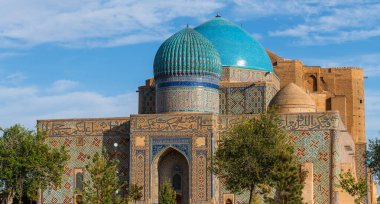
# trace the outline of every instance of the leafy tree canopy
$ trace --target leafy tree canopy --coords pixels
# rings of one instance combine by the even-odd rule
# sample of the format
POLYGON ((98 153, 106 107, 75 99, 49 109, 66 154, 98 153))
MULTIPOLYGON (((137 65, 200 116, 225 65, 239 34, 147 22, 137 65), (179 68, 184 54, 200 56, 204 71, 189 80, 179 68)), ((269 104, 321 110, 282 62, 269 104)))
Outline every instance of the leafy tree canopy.
POLYGON ((83 197, 83 204, 121 204, 128 203, 128 198, 124 195, 123 197, 121 194, 123 189, 126 189, 128 183, 124 182, 120 183, 118 174, 117 170, 118 160, 110 159, 106 153, 101 154, 97 153, 93 156, 92 163, 86 166, 86 172, 89 176, 89 178, 83 181, 83 191, 79 192, 83 197))
POLYGON ((294 169, 292 147, 288 142, 288 136, 285 130, 281 126, 281 118, 276 114, 275 110, 271 109, 266 112, 261 114, 257 117, 243 120, 225 134, 221 136, 220 144, 214 156, 212 166, 213 171, 223 182, 227 189, 235 193, 241 193, 247 190, 250 194, 250 203, 255 203, 255 194, 264 192, 260 186, 267 186, 274 187, 283 194, 287 191, 291 194, 300 194, 300 190, 303 186, 288 188, 293 183, 284 181, 289 177, 300 184, 299 176, 294 169), (281 175, 276 177, 279 171, 293 172, 297 176, 281 175), (285 160, 289 162, 289 168, 285 168, 281 166, 285 160), (281 179, 283 183, 279 183, 281 179))
POLYGON ((374 139, 376 140, 369 140, 369 142, 367 154, 367 159, 368 167, 372 170, 374 175, 376 176, 379 181, 380 177, 380 140, 378 139, 374 139))
POLYGON ((25 194, 30 198, 37 199, 39 189, 43 190, 48 188, 50 185, 59 186, 61 181, 65 163, 68 159, 67 151, 62 147, 59 149, 51 148, 45 143, 46 135, 41 132, 36 132, 29 130, 18 124, 5 129, 0 129, 3 134, 0 138, 0 193, 1 199, 7 203, 11 204, 15 196, 20 204, 22 202, 21 197, 25 194))

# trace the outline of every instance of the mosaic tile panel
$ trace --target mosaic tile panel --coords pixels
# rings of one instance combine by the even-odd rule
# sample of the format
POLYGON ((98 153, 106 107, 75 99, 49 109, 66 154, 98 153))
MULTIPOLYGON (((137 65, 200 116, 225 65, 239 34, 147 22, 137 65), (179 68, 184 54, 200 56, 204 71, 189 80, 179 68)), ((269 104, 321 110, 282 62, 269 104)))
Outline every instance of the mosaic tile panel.
POLYGON ((219 114, 229 114, 233 115, 246 114, 255 114, 260 113, 264 110, 265 106, 264 93, 264 86, 252 86, 248 87, 224 87, 220 88, 219 93, 220 99, 220 107, 219 114))
MULTIPOLYGON (((136 174, 133 174, 136 176, 135 181, 138 186, 145 186, 146 181, 145 180, 145 157, 146 159, 145 151, 143 150, 137 150, 136 153, 136 160, 135 162, 136 166, 135 168, 136 174)), ((143 196, 141 197, 145 198, 145 191, 142 191, 143 196)))
MULTIPOLYGON (((43 203, 71 203, 74 201, 68 202, 69 198, 73 198, 74 192, 74 184, 73 179, 74 175, 73 172, 74 168, 85 168, 85 166, 91 162, 91 158, 89 158, 97 152, 101 153, 103 148, 109 152, 113 158, 116 158, 120 160, 119 171, 126 175, 122 179, 126 180, 128 175, 129 169, 129 141, 126 141, 126 136, 87 136, 82 138, 83 145, 79 145, 75 142, 79 139, 78 138, 64 137, 50 137, 47 141, 51 146, 56 147, 65 146, 69 153, 69 158, 70 158, 64 171, 65 172, 62 179, 62 184, 60 187, 47 190, 43 193, 43 198, 47 201, 43 203), (116 151, 113 146, 113 142, 117 142, 119 145, 116 151)), ((86 179, 86 173, 84 173, 86 179)))
MULTIPOLYGON (((128 180, 129 170, 129 136, 127 128, 128 126, 128 119, 90 119, 92 120, 40 121, 38 124, 39 130, 43 130, 47 132, 48 136, 47 142, 50 146, 58 148, 64 146, 67 150, 69 154, 69 160, 64 169, 61 186, 55 187, 53 186, 49 189, 43 192, 42 199, 44 203, 74 203, 74 168, 85 168, 85 166, 91 162, 91 156, 98 152, 100 153, 104 148, 111 156, 111 157, 119 159, 120 163, 118 167, 120 173, 121 171, 124 175, 119 178, 123 181, 128 180), (119 145, 116 150, 113 145, 116 141, 119 145)), ((88 180, 88 175, 84 172, 84 178, 88 180)))
POLYGON ((172 147, 176 149, 180 152, 191 161, 191 144, 192 142, 190 138, 183 138, 179 137, 171 138, 161 138, 151 137, 151 156, 150 160, 152 160, 157 154, 163 150, 167 149, 168 147, 172 147))
POLYGON ((157 89, 156 100, 156 113, 177 112, 203 112, 218 113, 219 103, 219 93, 218 89, 211 88, 205 87, 168 87, 164 88, 157 89))
POLYGON ((220 88, 219 91, 219 114, 227 114, 227 99, 228 101, 227 94, 227 88, 220 88))
MULTIPOLYGON (((300 164, 307 162, 313 162, 314 179, 313 183, 314 187, 314 204, 326 204, 330 203, 330 186, 332 183, 330 175, 332 174, 330 166, 332 157, 331 150, 331 142, 332 138, 329 130, 324 131, 291 131, 290 133, 292 138, 291 141, 295 148, 295 153, 297 157, 300 164)), ((248 203, 249 199, 249 192, 245 192, 239 195, 235 195, 235 199, 237 203, 248 203)), ((221 184, 220 198, 220 202, 222 202, 223 193, 229 193, 227 189, 221 184)))
POLYGON ((366 144, 356 144, 355 147, 355 152, 356 150, 355 156, 356 168, 357 176, 360 178, 365 178, 367 173, 366 166, 365 156, 366 152, 366 144))
POLYGON ((246 95, 245 102, 245 113, 248 114, 258 114, 263 112, 265 108, 265 104, 263 103, 264 95, 264 86, 252 86, 254 87, 250 87, 246 88, 246 90, 245 97, 246 95))
POLYGON ((199 201, 203 201, 207 200, 207 187, 208 183, 207 176, 207 151, 205 150, 197 150, 196 153, 197 158, 196 159, 196 179, 195 177, 196 192, 197 200, 199 201))
POLYGON ((277 89, 275 85, 272 84, 270 85, 265 86, 265 102, 267 108, 269 104, 272 99, 280 89, 277 89))
MULTIPOLYGON (((318 113, 314 113, 294 114, 285 114, 281 115, 282 120, 282 124, 285 129, 289 131, 314 130, 326 130, 337 129, 339 126, 339 120, 340 120, 338 112, 322 112, 318 113)), ((257 117, 257 115, 220 115, 218 121, 219 131, 224 131, 231 128, 239 122, 242 118, 257 117)))
POLYGON ((332 136, 329 130, 324 131, 294 131, 290 132, 292 138, 291 141, 295 147, 295 153, 297 156, 299 163, 302 164, 308 162, 313 163, 313 172, 314 204, 325 204, 330 203, 330 190, 332 179, 329 175, 332 175, 330 164, 332 163, 331 159, 332 157, 331 146, 332 136))
MULTIPOLYGON (((334 189, 333 185, 336 183, 340 170, 337 165, 339 161, 339 154, 335 150, 339 149, 338 134, 339 114, 336 112, 326 112, 322 113, 289 114, 285 115, 282 115, 282 123, 291 135, 291 141, 295 146, 295 153, 299 160, 300 164, 307 162, 313 162, 314 172, 314 204, 321 204, 334 203, 336 196, 333 191, 334 189)), ((254 117, 257 115, 253 115, 228 116, 224 115, 219 117, 219 122, 218 120, 220 135, 227 129, 232 127, 240 121, 242 117, 254 117)), ((247 192, 240 195, 235 195, 235 201, 238 203, 248 203, 249 196, 247 192)), ((222 184, 220 184, 219 201, 222 202, 223 197, 223 193, 229 193, 222 184)))
POLYGON ((152 115, 133 115, 131 119, 131 132, 140 132, 138 131, 147 132, 192 132, 213 131, 213 127, 216 123, 216 118, 209 114, 180 114, 176 115, 160 114, 156 114, 152 115))

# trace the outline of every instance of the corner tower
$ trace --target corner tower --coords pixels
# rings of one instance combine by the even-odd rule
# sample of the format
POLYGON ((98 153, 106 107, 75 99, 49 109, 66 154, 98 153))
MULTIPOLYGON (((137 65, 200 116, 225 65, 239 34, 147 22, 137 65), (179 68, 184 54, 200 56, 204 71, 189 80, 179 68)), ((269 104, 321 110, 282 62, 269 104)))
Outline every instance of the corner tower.
POLYGON ((156 90, 156 113, 185 112, 219 113, 219 79, 222 72, 219 54, 210 41, 194 30, 190 28, 185 28, 172 36, 162 43, 157 52, 154 61, 154 75, 156 90))

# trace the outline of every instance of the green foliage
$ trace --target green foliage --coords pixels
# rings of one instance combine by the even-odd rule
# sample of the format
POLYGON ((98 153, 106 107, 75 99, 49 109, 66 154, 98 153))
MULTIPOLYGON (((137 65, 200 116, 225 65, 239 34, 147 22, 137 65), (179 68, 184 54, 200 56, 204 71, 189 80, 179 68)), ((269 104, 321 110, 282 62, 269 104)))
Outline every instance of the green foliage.
POLYGON ((303 184, 307 174, 307 172, 301 172, 298 166, 298 164, 291 152, 287 152, 280 156, 281 161, 282 162, 275 166, 272 172, 273 178, 272 176, 273 182, 272 186, 275 188, 276 192, 275 198, 269 200, 276 201, 273 203, 290 204, 302 204, 302 190, 304 186, 303 184))
POLYGON ((141 186, 136 185, 138 184, 132 184, 128 190, 128 198, 134 202, 135 202, 141 199, 143 195, 142 193, 143 187, 141 186))
POLYGON ((358 181, 357 182, 351 173, 352 172, 345 172, 347 173, 340 174, 339 177, 340 177, 339 184, 341 188, 349 194, 354 197, 355 201, 355 204, 359 204, 363 201, 367 194, 367 190, 366 181, 365 179, 361 179, 358 181))
POLYGON ((223 182, 227 189, 235 193, 242 193, 244 190, 250 192, 250 203, 254 203, 255 194, 259 193, 264 194, 268 192, 268 190, 259 189, 263 186, 277 187, 284 195, 285 191, 288 198, 291 195, 297 197, 300 193, 299 188, 303 188, 296 183, 297 187, 285 187, 286 185, 290 186, 294 183, 285 181, 289 177, 295 181, 299 181, 295 176, 294 169, 284 168, 281 165, 285 158, 290 159, 293 157, 292 152, 292 148, 287 141, 288 137, 286 132, 281 126, 281 121, 275 110, 271 109, 255 118, 242 120, 237 126, 228 131, 220 140, 220 144, 214 156, 212 166, 212 170, 223 182), (290 175, 285 174, 276 176, 281 171, 291 171, 290 175), (277 184, 276 178, 279 180, 277 184), (291 193, 286 191, 292 191, 291 193))
POLYGON ((39 189, 43 190, 47 189, 50 185, 60 186, 65 162, 69 159, 66 150, 62 147, 59 149, 51 148, 45 143, 46 135, 40 132, 37 133, 33 131, 29 130, 18 124, 5 129, 0 129, 4 133, 0 138, 0 193, 1 199, 6 203, 12 203, 15 196, 20 204, 21 202, 21 197, 25 194, 32 199, 37 199, 38 191, 39 189))
POLYGON ((128 200, 126 196, 121 196, 119 192, 127 187, 127 183, 122 183, 120 184, 117 170, 118 160, 113 160, 109 159, 108 155, 104 153, 102 154, 96 153, 93 157, 92 164, 86 166, 86 173, 88 173, 91 178, 83 180, 83 191, 78 193, 81 193, 83 197, 83 204, 121 204, 128 203, 128 200))
POLYGON ((367 160, 368 166, 373 172, 373 174, 378 178, 376 179, 380 179, 380 140, 378 139, 374 139, 376 140, 369 140, 369 142, 367 154, 367 160))
POLYGON ((170 182, 166 180, 162 185, 160 189, 159 198, 159 203, 162 204, 176 204, 176 194, 172 187, 170 182))

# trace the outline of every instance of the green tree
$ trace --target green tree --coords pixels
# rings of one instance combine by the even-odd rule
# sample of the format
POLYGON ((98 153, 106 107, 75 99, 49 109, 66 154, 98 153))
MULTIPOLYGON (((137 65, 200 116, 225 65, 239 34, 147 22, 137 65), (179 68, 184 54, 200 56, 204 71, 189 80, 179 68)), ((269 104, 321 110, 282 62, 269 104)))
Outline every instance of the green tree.
POLYGON ((160 192, 159 195, 159 203, 162 204, 176 204, 176 194, 172 187, 170 182, 167 179, 161 186, 160 192))
POLYGON ((302 204, 302 190, 304 186, 304 181, 306 177, 307 173, 306 171, 301 171, 297 162, 292 152, 284 152, 284 154, 280 156, 281 161, 282 162, 275 166, 272 172, 273 178, 272 185, 276 191, 274 201, 279 204, 302 204))
POLYGON ((86 171, 89 175, 89 178, 83 181, 83 192, 77 191, 82 194, 84 204, 119 204, 128 203, 127 197, 121 195, 121 191, 126 188, 127 184, 126 182, 120 183, 117 170, 118 160, 111 160, 105 152, 102 154, 97 153, 93 156, 92 163, 86 166, 86 171))
POLYGON ((136 185, 138 184, 132 184, 128 190, 128 198, 135 203, 137 201, 141 199, 143 195, 142 193, 143 187, 141 186, 136 185))
POLYGON ((18 124, 15 125, 5 129, 0 129, 2 133, 0 140, 0 191, 1 199, 6 203, 11 204, 15 197, 20 204, 22 196, 26 194, 30 199, 37 199, 38 191, 47 189, 50 185, 59 186, 61 183, 65 162, 69 159, 66 150, 62 147, 59 149, 51 148, 45 143, 46 135, 40 132, 36 132, 29 130, 18 124))
POLYGON ((292 149, 287 142, 288 137, 286 132, 281 126, 281 120, 275 110, 271 109, 257 117, 243 120, 225 134, 221 138, 219 147, 215 153, 213 160, 212 167, 213 172, 222 180, 227 189, 235 193, 241 193, 247 190, 250 194, 249 204, 256 203, 255 198, 258 194, 263 192, 260 186, 269 186, 274 187, 275 178, 272 171, 275 167, 279 168, 278 164, 281 164, 282 155, 289 155, 292 149))
POLYGON ((367 194, 367 190, 366 181, 364 178, 358 180, 357 182, 354 177, 351 173, 352 172, 347 172, 339 175, 340 178, 339 183, 340 187, 349 194, 354 197, 355 200, 355 204, 358 204, 362 203, 367 194))
POLYGON ((374 139, 376 140, 369 140, 369 142, 367 154, 367 162, 368 166, 373 172, 373 174, 378 178, 376 179, 380 179, 380 140, 378 139, 374 139))

